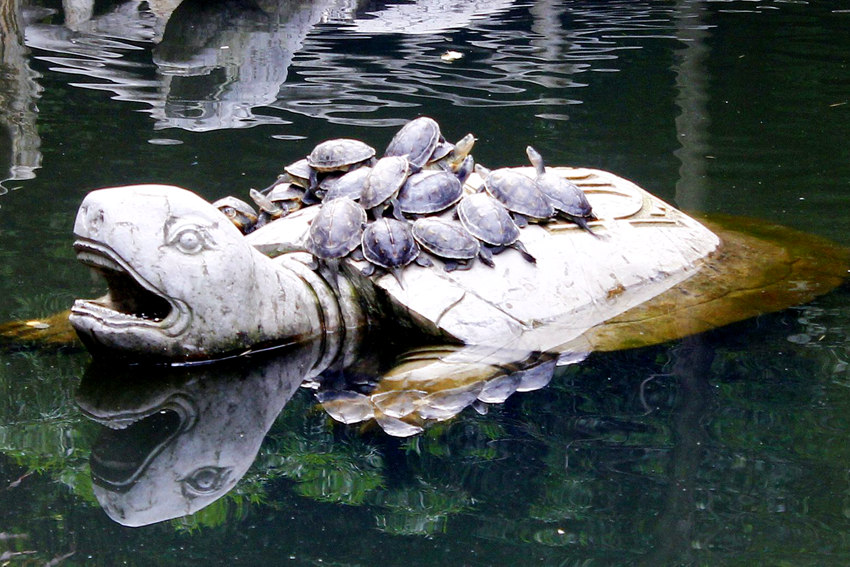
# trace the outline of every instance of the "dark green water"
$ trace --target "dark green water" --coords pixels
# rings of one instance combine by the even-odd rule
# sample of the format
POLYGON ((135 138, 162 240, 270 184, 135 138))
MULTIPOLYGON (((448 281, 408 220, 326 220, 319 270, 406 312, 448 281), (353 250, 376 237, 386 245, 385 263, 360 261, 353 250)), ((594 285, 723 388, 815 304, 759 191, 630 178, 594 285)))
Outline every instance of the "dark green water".
MULTIPOLYGON (((477 161, 494 166, 522 164, 525 145, 532 143, 554 164, 584 165, 613 171, 687 210, 739 214, 785 224, 850 245, 850 3, 793 1, 591 2, 482 2, 479 14, 454 17, 437 2, 371 2, 346 12, 342 2, 185 3, 166 24, 136 2, 97 2, 91 19, 66 22, 60 2, 7 2, 0 88, 2 120, 0 210, 0 320, 43 316, 103 290, 73 258, 71 232, 76 207, 91 188, 149 181, 182 185, 212 199, 266 185, 288 164, 328 137, 357 137, 383 148, 399 125, 420 113, 435 117, 451 140, 474 131, 477 161), (421 24, 398 12, 416 7, 430 9, 421 24), (448 48, 465 54, 452 64, 439 59, 448 48)), ((846 286, 812 303, 669 344, 634 351, 592 355, 580 364, 560 368, 548 388, 512 396, 483 415, 470 410, 409 440, 393 439, 379 431, 334 425, 305 387, 287 396, 257 396, 250 367, 233 369, 248 394, 221 393, 218 370, 160 378, 217 408, 227 402, 274 419, 264 428, 224 430, 208 444, 248 458, 244 475, 206 470, 190 482, 195 500, 236 479, 233 490, 193 515, 133 529, 110 520, 94 494, 91 455, 134 462, 177 425, 168 411, 127 447, 83 415, 79 406, 96 397, 88 383, 130 384, 121 369, 92 367, 87 353, 73 348, 0 351, 0 558, 40 564, 74 551, 64 565, 262 564, 325 565, 846 565, 850 560, 850 295, 846 286)), ((157 395, 127 388, 131 400, 157 395)))

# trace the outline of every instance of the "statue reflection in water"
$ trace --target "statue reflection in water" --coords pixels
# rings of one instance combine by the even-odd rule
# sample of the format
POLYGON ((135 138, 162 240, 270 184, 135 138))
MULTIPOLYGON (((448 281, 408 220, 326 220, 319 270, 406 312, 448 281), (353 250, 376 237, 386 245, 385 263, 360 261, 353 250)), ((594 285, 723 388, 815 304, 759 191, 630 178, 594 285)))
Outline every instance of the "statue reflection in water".
POLYGON ((82 379, 76 400, 84 415, 104 426, 91 451, 90 464, 95 496, 109 517, 125 526, 141 526, 192 514, 211 504, 232 490, 251 466, 269 429, 300 385, 315 390, 315 398, 333 419, 348 424, 377 425, 392 436, 408 436, 421 432, 429 423, 449 419, 470 406, 483 413, 489 404, 502 402, 515 392, 538 389, 549 383, 557 361, 553 355, 536 353, 506 353, 500 358, 446 345, 409 350, 399 356, 373 348, 356 336, 335 346, 333 338, 325 337, 254 355, 206 365, 183 367, 155 366, 122 366, 109 363, 94 363, 82 379))

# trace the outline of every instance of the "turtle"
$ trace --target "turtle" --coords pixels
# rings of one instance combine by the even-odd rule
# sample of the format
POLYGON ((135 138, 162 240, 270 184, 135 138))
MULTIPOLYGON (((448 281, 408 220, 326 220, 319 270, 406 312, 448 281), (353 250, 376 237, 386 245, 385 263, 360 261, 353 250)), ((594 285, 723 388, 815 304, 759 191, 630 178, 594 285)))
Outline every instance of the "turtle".
POLYGON ((309 188, 309 181, 311 174, 311 168, 307 158, 303 158, 284 167, 284 173, 283 177, 290 182, 305 188, 309 188))
POLYGON ((324 180, 319 185, 326 191, 322 200, 329 201, 344 196, 359 201, 363 186, 366 178, 373 168, 367 166, 363 166, 350 171, 339 177, 332 178, 332 180, 324 180))
POLYGON ((371 210, 376 219, 383 217, 383 210, 389 205, 393 205, 393 213, 399 220, 403 220, 396 198, 399 191, 407 179, 409 171, 409 163, 406 157, 400 156, 390 156, 379 159, 371 169, 363 184, 360 197, 360 204, 367 210, 371 210))
POLYGON ((317 145, 307 157, 306 161, 310 168, 308 190, 312 193, 318 185, 318 174, 334 171, 348 171, 353 167, 367 162, 373 158, 376 153, 374 148, 359 140, 347 138, 338 138, 325 141, 317 145))
POLYGON ((274 182, 263 189, 258 191, 264 195, 268 194, 280 185, 284 185, 293 184, 308 190, 310 183, 310 178, 312 171, 305 157, 284 167, 284 173, 278 175, 274 182))
MULTIPOLYGON (((434 217, 423 217, 412 223, 412 229, 413 235, 421 248, 443 260, 445 271, 449 272, 458 269, 469 269, 472 265, 471 260, 479 256, 481 249, 480 243, 462 224, 446 218, 434 217)), ((480 257, 484 263, 493 268, 492 258, 486 254, 480 257)))
POLYGON ((555 211, 550 201, 542 194, 534 180, 513 168, 502 168, 491 171, 480 165, 476 165, 475 170, 484 180, 484 189, 511 212, 518 226, 525 226, 527 219, 539 222, 544 222, 554 215, 555 211))
POLYGON ((255 229, 287 215, 302 207, 306 190, 302 187, 293 183, 286 182, 276 184, 266 193, 252 189, 249 190, 249 195, 258 207, 259 211, 255 229))
POLYGON ((470 154, 476 140, 473 134, 469 133, 454 144, 449 143, 445 141, 440 142, 426 165, 426 169, 439 169, 448 170, 457 173, 467 159, 471 157, 470 154))
POLYGON ((577 185, 555 172, 547 172, 541 155, 531 146, 527 146, 526 153, 532 165, 536 168, 537 176, 535 181, 539 190, 549 199, 558 214, 573 222, 597 238, 599 236, 589 228, 587 220, 597 220, 585 194, 577 185))
POLYGON ((293 182, 288 184, 279 184, 265 195, 269 200, 283 210, 283 217, 301 208, 305 194, 305 189, 293 182))
POLYGON ((384 156, 406 156, 413 171, 418 171, 429 161, 441 138, 439 125, 431 118, 423 116, 410 121, 399 130, 387 146, 384 156))
POLYGON ((251 198, 259 208, 259 212, 256 224, 256 229, 266 224, 284 216, 285 211, 268 197, 261 192, 252 188, 248 191, 251 198))
MULTIPOLYGON (((365 226, 361 240, 362 252, 369 264, 363 273, 368 276, 373 274, 376 266, 383 268, 391 272, 402 288, 404 288, 401 273, 401 269, 418 258, 420 254, 420 247, 414 238, 410 223, 388 218, 381 218, 365 226)), ((420 260, 420 263, 427 264, 428 263, 420 260)))
POLYGON ((217 208, 244 234, 248 234, 256 228, 256 224, 258 220, 258 216, 253 207, 246 202, 233 196, 228 196, 211 203, 217 208))
POLYGON ((432 214, 445 210, 459 201, 463 195, 462 183, 455 175, 447 171, 440 170, 438 171, 422 171, 409 176, 398 194, 397 200, 398 206, 402 213, 413 215, 432 214))
POLYGON ((311 224, 307 236, 307 249, 315 258, 314 269, 318 269, 322 265, 326 266, 330 273, 329 281, 335 288, 341 259, 356 251, 358 258, 361 239, 367 220, 365 210, 357 203, 348 197, 341 197, 322 204, 311 224))
POLYGON ((322 204, 320 209, 311 223, 307 237, 307 250, 318 259, 331 260, 345 257, 360 245, 363 231, 367 221, 365 210, 353 200, 347 197, 341 197, 322 204))
POLYGON ((489 264, 492 260, 489 256, 491 246, 494 253, 499 253, 506 247, 511 247, 517 250, 523 258, 532 263, 536 263, 536 259, 527 251, 519 239, 520 229, 511 217, 506 207, 488 194, 480 192, 464 195, 457 207, 457 214, 463 226, 474 236, 484 244, 481 248, 482 260, 489 264))

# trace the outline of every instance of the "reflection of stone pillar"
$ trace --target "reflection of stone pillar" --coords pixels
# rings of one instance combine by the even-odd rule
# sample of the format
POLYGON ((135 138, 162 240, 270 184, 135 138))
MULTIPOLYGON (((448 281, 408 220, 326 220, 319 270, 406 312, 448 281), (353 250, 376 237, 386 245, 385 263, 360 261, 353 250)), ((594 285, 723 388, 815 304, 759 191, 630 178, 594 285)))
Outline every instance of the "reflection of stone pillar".
MULTIPOLYGON (((0 3, 0 87, 0 129, 2 136, 0 143, 0 180, 20 180, 33 178, 41 162, 40 143, 36 127, 37 112, 35 102, 39 94, 39 88, 35 80, 38 75, 29 68, 27 56, 28 52, 23 41, 23 31, 20 27, 21 0, 8 0, 0 3)), ((7 191, 0 181, 0 195, 7 191)))
POLYGON ((676 84, 679 90, 676 102, 681 111, 675 122, 680 148, 675 153, 681 162, 679 180, 676 185, 676 204, 682 209, 688 211, 704 209, 706 190, 706 155, 710 153, 707 130, 709 119, 706 107, 708 98, 708 80, 705 64, 709 50, 706 42, 709 32, 706 25, 702 24, 705 8, 703 1, 681 0, 675 12, 676 36, 686 46, 676 54, 677 62, 674 68, 676 72, 676 84))
POLYGON ((63 0, 62 4, 65 17, 65 26, 72 30, 76 30, 80 24, 89 21, 92 17, 94 10, 94 0, 63 0))
POLYGON ((547 61, 559 61, 564 47, 564 31, 559 19, 564 10, 563 5, 554 6, 552 0, 542 0, 535 3, 528 9, 533 17, 532 30, 538 35, 530 41, 534 46, 543 49, 542 57, 547 61))

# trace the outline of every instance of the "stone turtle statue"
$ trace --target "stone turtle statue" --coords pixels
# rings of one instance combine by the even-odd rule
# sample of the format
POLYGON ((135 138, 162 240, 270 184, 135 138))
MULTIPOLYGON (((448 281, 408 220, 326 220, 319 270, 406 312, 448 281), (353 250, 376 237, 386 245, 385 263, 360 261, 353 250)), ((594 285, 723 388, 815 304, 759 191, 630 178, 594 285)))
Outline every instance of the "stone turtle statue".
MULTIPOLYGON (((583 187, 598 219, 591 223, 599 239, 569 221, 522 227, 521 239, 537 263, 527 262, 517 250, 504 250, 493 267, 477 262, 467 270, 448 272, 437 266, 406 265, 403 287, 392 274, 362 275, 367 260, 346 256, 338 271, 311 270, 314 263, 305 246, 311 222, 321 207, 307 207, 243 236, 222 212, 191 192, 171 186, 143 185, 94 190, 83 200, 75 224, 75 247, 79 260, 104 276, 110 291, 100 299, 75 301, 69 320, 90 351, 177 362, 213 359, 312 337, 354 332, 392 317, 415 329, 450 342, 523 351, 561 351, 585 331, 653 297, 692 276, 721 242, 717 236, 698 222, 622 178, 599 170, 552 168, 583 187)), ((465 190, 472 193, 483 181, 472 175, 465 190)))

